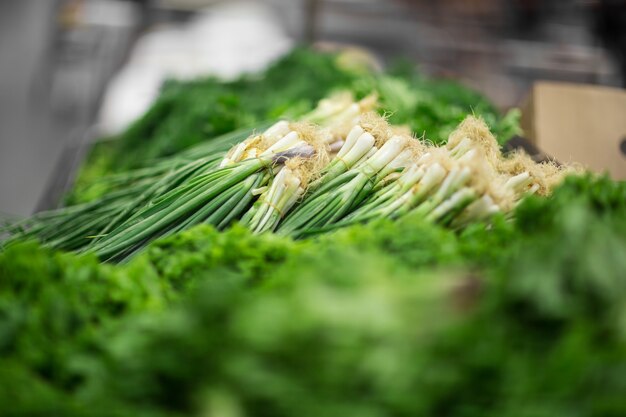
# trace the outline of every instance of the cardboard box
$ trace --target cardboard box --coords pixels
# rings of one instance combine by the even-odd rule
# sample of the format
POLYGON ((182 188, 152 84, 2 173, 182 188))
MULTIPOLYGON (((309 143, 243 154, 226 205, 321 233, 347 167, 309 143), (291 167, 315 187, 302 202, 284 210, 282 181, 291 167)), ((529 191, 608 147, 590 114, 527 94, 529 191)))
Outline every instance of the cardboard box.
POLYGON ((609 172, 614 179, 626 179, 626 91, 607 87, 551 82, 537 82, 522 106, 522 127, 527 138, 541 150, 562 163, 579 162, 592 171, 601 172, 609 172))

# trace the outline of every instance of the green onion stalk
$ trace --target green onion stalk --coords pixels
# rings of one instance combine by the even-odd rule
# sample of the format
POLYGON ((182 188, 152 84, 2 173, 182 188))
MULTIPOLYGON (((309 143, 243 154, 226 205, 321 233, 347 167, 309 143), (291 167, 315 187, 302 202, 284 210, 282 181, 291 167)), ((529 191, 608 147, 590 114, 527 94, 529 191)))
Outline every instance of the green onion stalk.
MULTIPOLYGON (((465 149, 461 152, 450 153, 440 148, 424 153, 418 160, 407 165, 399 175, 391 174, 393 177, 369 196, 365 202, 334 225, 330 223, 320 228, 312 228, 305 231, 302 235, 310 235, 357 223, 363 223, 378 218, 397 218, 410 213, 422 217, 426 220, 454 227, 461 227, 469 222, 488 218, 500 209, 488 191, 487 183, 484 179, 492 176, 485 161, 480 158, 480 153, 474 149, 465 149)), ((523 184, 521 179, 514 184, 523 184)))
POLYGON ((407 202, 392 211, 387 208, 385 214, 393 218, 404 215, 411 212, 428 220, 450 226, 459 215, 463 214, 460 220, 456 220, 457 225, 467 222, 485 218, 499 210, 490 195, 486 195, 488 187, 487 183, 494 175, 480 151, 468 140, 461 141, 461 146, 453 148, 445 158, 434 158, 434 162, 424 171, 424 175, 418 181, 408 192, 405 197, 398 200, 407 202))
POLYGON ((97 188, 102 195, 123 188, 135 187, 136 196, 139 196, 161 179, 190 163, 200 159, 204 160, 205 167, 214 168, 233 145, 242 141, 256 131, 262 131, 270 125, 267 123, 261 123, 252 128, 239 129, 222 135, 171 156, 154 160, 146 161, 144 166, 130 171, 108 175, 93 182, 88 189, 97 188))
MULTIPOLYGON (((338 221, 359 205, 373 188, 373 180, 379 173, 393 170, 400 162, 396 162, 396 158, 407 160, 409 154, 403 153, 406 143, 406 137, 396 136, 390 139, 368 159, 357 167, 348 170, 320 187, 291 212, 278 227, 277 233, 298 237, 309 229, 323 228, 338 221)), ((351 150, 345 153, 345 159, 354 148, 360 151, 353 153, 353 158, 346 162, 347 166, 353 165, 374 147, 374 137, 368 132, 362 134, 354 143, 351 150)), ((345 146, 349 146, 348 140, 345 146)))
POLYGON ((264 190, 255 204, 242 218, 241 224, 245 225, 251 229, 254 233, 262 233, 274 230, 285 214, 301 197, 304 193, 304 189, 302 186, 302 181, 290 168, 285 166, 278 173, 274 178, 271 185, 264 190))
POLYGON ((326 231, 359 223, 364 223, 379 218, 390 218, 394 219, 406 214, 428 198, 445 178, 447 174, 446 170, 438 163, 434 163, 427 167, 415 164, 407 166, 400 177, 372 195, 370 199, 340 221, 334 224, 321 228, 309 230, 304 234, 318 234, 326 231))
POLYGON ((350 169, 361 160, 377 150, 378 149, 374 146, 375 140, 371 134, 365 132, 361 126, 355 125, 350 131, 338 152, 328 165, 322 169, 320 178, 312 183, 309 188, 310 193, 318 188, 330 182, 350 169))
POLYGON ((290 132, 270 146, 256 157, 229 164, 193 178, 150 202, 109 233, 99 238, 89 249, 95 252, 101 259, 111 261, 122 261, 135 254, 156 238, 169 235, 201 223, 212 224, 221 230, 247 211, 255 198, 252 191, 266 184, 272 175, 272 171, 284 155, 299 155, 299 151, 310 153, 310 146, 299 138, 298 132, 290 132))

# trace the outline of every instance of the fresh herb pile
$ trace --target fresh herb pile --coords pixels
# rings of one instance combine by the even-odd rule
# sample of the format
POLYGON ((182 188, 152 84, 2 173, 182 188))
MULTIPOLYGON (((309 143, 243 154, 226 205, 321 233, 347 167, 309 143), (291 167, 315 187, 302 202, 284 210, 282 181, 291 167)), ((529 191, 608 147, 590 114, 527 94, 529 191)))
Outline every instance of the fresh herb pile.
POLYGON ((158 241, 126 265, 99 264, 95 257, 54 252, 32 241, 14 245, 0 255, 0 415, 119 415, 174 416, 183 415, 360 416, 365 415, 624 416, 626 317, 626 184, 587 176, 570 178, 548 198, 528 197, 517 207, 513 223, 498 215, 488 226, 479 222, 458 233, 410 215, 396 221, 385 219, 340 230, 315 239, 296 241, 273 234, 255 235, 242 226, 219 232, 207 225, 158 241))
POLYGON ((213 80, 167 86, 154 109, 117 141, 97 151, 70 206, 38 215, 5 229, 18 234, 0 248, 0 415, 15 416, 338 416, 624 416, 626 408, 626 183, 591 174, 563 176, 571 171, 552 164, 536 164, 522 154, 504 157, 487 125, 502 138, 515 127, 514 117, 500 118, 484 109, 486 123, 466 113, 483 105, 481 99, 452 84, 431 82, 400 69, 383 76, 338 69, 336 59, 299 49, 269 70, 264 81, 248 78, 222 85, 213 80), (356 103, 340 95, 313 105, 335 87, 348 88, 360 101, 356 103), (424 129, 435 144, 418 141, 397 124, 406 124, 418 137, 424 129), (370 110, 375 90, 388 122, 370 110), (302 74, 326 80, 312 87, 302 74), (307 73, 298 64, 328 69, 307 73), (96 172, 109 173, 97 181, 87 181, 96 172), (276 91, 285 83, 285 96, 276 91))

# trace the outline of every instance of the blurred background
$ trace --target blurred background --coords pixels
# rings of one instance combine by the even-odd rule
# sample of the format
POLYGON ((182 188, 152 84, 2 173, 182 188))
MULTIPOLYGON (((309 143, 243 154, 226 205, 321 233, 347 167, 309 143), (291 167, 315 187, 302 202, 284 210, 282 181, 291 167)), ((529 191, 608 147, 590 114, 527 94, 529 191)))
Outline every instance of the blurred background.
POLYGON ((44 190, 55 185, 58 169, 74 169, 82 155, 67 150, 97 138, 119 132, 145 111, 156 96, 164 79, 189 79, 209 74, 228 79, 260 70, 298 44, 309 43, 321 49, 355 44, 371 55, 374 65, 384 66, 399 56, 408 59, 428 75, 457 79, 487 95, 502 111, 520 104, 536 80, 555 80, 620 87, 626 86, 626 1, 622 0, 284 0, 235 1, 187 0, 3 0, 0 4, 0 214, 27 215, 38 209, 44 190))

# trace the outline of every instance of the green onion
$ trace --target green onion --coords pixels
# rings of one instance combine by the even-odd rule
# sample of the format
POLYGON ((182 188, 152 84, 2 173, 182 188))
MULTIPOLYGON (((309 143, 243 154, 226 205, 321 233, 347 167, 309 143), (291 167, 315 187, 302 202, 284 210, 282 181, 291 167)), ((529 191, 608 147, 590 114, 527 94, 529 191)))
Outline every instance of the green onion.
POLYGON ((565 171, 551 164, 536 164, 520 153, 504 159, 483 122, 468 117, 451 136, 448 145, 441 147, 430 146, 406 135, 393 135, 395 130, 377 115, 363 113, 368 101, 355 103, 344 98, 333 98, 322 102, 305 120, 319 122, 320 126, 284 121, 264 124, 262 129, 238 131, 127 173, 114 175, 96 182, 110 191, 98 200, 41 214, 1 229, 13 235, 5 244, 21 238, 36 237, 54 248, 95 253, 103 260, 121 262, 142 251, 152 240, 180 232, 201 223, 210 224, 221 230, 238 221, 256 233, 273 232, 300 238, 380 218, 395 219, 410 214, 453 228, 460 228, 477 221, 484 221, 499 212, 508 213, 526 195, 535 193, 546 194, 562 178, 565 171))

